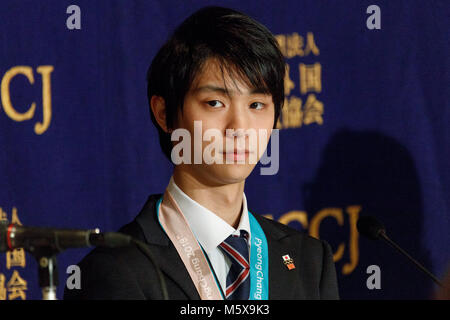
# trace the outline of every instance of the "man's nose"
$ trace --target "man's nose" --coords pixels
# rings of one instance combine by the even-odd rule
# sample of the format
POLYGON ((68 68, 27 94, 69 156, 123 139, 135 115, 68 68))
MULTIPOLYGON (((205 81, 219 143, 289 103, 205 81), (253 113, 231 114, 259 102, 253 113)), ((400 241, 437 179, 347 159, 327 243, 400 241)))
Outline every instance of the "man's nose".
POLYGON ((233 105, 229 110, 228 114, 227 121, 226 129, 233 129, 227 131, 233 131, 233 136, 236 137, 241 137, 244 133, 244 132, 247 128, 248 124, 248 120, 244 111, 244 107, 237 105, 233 105))

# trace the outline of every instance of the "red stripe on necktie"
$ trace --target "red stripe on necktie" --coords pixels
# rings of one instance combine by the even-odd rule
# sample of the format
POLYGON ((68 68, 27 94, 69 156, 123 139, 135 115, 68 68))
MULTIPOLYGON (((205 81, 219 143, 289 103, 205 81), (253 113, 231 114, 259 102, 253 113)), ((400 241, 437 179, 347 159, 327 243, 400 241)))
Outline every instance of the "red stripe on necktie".
POLYGON ((231 294, 235 293, 233 292, 238 288, 241 283, 245 281, 249 274, 249 268, 245 268, 247 269, 243 269, 243 270, 233 284, 232 284, 226 289, 226 293, 227 299, 231 294))
POLYGON ((245 258, 236 250, 227 244, 227 243, 224 242, 220 244, 223 249, 225 250, 233 257, 245 268, 249 268, 249 264, 245 258))

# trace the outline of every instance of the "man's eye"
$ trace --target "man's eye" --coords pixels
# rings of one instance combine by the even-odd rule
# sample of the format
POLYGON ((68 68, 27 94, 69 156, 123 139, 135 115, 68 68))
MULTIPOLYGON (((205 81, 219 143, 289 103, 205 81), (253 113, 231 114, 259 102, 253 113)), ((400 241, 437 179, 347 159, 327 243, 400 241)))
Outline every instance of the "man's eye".
POLYGON ((206 102, 212 107, 219 108, 217 107, 222 107, 223 105, 220 101, 216 100, 214 100, 206 102))
POLYGON ((260 102, 255 102, 251 104, 250 107, 250 108, 258 110, 262 109, 264 106, 264 104, 260 102))

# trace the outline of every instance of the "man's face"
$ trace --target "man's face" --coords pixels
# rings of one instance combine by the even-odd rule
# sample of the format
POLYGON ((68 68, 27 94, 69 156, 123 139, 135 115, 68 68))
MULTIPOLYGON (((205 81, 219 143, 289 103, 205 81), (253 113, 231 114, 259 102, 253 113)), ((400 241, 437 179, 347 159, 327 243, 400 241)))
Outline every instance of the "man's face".
POLYGON ((185 96, 183 110, 179 112, 174 128, 183 128, 188 130, 191 136, 191 146, 192 164, 179 164, 179 169, 187 170, 199 180, 209 184, 218 185, 237 183, 246 179, 253 169, 265 150, 274 124, 274 105, 270 94, 256 92, 253 88, 249 88, 242 79, 232 78, 225 70, 223 75, 216 60, 209 59, 197 76, 190 89, 185 96), (205 163, 205 148, 216 139, 201 142, 201 164, 194 164, 194 121, 201 121, 202 135, 210 129, 215 129, 221 136, 220 147, 213 149, 212 156, 217 160, 221 160, 222 164, 215 162, 211 164, 205 163), (261 133, 262 129, 266 134, 266 140, 261 133), (254 135, 251 136, 247 133, 256 133, 256 140, 254 135))

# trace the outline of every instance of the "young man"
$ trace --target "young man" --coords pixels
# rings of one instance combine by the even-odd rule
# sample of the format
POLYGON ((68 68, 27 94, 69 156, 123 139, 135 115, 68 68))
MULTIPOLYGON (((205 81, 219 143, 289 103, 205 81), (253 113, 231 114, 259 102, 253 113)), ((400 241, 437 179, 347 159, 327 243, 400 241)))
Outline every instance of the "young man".
MULTIPOLYGON (((148 73, 148 93, 152 121, 158 129, 161 147, 168 158, 176 164, 165 194, 151 196, 135 220, 120 231, 147 243, 158 263, 166 282, 170 299, 338 299, 336 276, 330 246, 288 227, 250 212, 244 192, 245 180, 250 173, 261 156, 268 143, 263 137, 270 135, 277 122, 284 99, 285 62, 274 38, 266 28, 249 17, 234 10, 216 7, 209 7, 196 12, 181 24, 153 60, 148 73), (200 143, 188 138, 200 134, 212 131, 211 139, 201 139, 200 143)), ((81 290, 66 290, 65 298, 90 299, 161 299, 162 295, 156 272, 147 257, 136 246, 112 250, 97 248, 80 263, 82 279, 81 290)))

